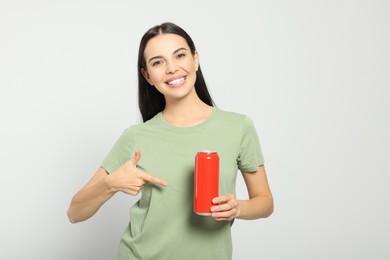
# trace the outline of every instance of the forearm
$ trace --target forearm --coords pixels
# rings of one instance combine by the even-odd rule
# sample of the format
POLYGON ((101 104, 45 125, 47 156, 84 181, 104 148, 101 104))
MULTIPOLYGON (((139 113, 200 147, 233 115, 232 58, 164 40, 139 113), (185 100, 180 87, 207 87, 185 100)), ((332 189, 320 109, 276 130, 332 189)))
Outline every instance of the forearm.
POLYGON ((264 195, 259 195, 247 200, 237 200, 237 206, 238 210, 236 219, 244 219, 248 220, 261 218, 265 218, 271 215, 273 211, 273 201, 272 197, 264 195))
POLYGON ((112 197, 116 192, 108 185, 106 178, 104 178, 89 188, 83 189, 76 194, 73 198, 69 207, 68 212, 68 217, 71 223, 75 223, 83 221, 88 219, 94 215, 104 203, 112 197))

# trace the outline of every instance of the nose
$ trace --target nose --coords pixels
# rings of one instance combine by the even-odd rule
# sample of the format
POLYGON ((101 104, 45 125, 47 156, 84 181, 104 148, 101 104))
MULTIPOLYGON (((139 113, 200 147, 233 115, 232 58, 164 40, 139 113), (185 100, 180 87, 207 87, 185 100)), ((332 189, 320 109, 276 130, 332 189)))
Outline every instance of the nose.
POLYGON ((172 59, 171 61, 167 61, 166 64, 166 72, 167 74, 171 74, 175 73, 178 69, 176 64, 172 59))

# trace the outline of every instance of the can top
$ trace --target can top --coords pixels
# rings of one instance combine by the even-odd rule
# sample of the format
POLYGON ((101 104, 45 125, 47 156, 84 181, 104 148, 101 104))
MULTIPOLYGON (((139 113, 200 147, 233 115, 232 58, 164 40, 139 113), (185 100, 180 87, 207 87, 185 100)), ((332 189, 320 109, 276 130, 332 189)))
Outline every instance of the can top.
POLYGON ((218 153, 216 151, 208 150, 200 150, 202 151, 198 151, 198 153, 207 153, 205 154, 218 153))

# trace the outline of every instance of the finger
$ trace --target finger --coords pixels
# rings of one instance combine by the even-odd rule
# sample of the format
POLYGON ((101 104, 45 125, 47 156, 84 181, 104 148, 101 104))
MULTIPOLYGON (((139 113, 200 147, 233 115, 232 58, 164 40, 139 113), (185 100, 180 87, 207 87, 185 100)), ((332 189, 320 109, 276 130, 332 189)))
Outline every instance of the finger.
POLYGON ((221 213, 212 213, 212 217, 217 220, 227 220, 231 218, 231 216, 229 215, 225 215, 227 214, 222 215, 221 213))
POLYGON ((138 193, 141 191, 139 189, 138 191, 133 189, 129 189, 127 190, 123 190, 124 193, 135 196, 139 194, 138 193))
POLYGON ((230 202, 229 200, 227 204, 229 204, 231 208, 237 208, 238 207, 238 203, 237 200, 235 200, 234 198, 230 200, 230 202))
POLYGON ((140 173, 139 178, 140 178, 148 182, 150 182, 158 184, 164 186, 168 186, 168 183, 165 181, 159 178, 143 172, 144 173, 140 173))
POLYGON ((217 220, 229 220, 233 219, 235 215, 235 211, 233 210, 231 211, 225 211, 216 213, 212 213, 212 217, 216 219, 217 220))
POLYGON ((136 148, 135 153, 131 160, 134 165, 137 165, 138 162, 141 158, 141 154, 139 150, 137 149, 136 148))
POLYGON ((217 221, 230 221, 234 219, 234 217, 231 217, 227 218, 213 218, 217 221))
POLYGON ((133 186, 132 189, 133 190, 136 192, 140 192, 143 188, 143 185, 139 186, 133 186))
POLYGON ((144 179, 140 178, 136 178, 134 181, 134 187, 143 187, 145 185, 146 181, 144 179))
POLYGON ((232 209, 233 208, 230 204, 226 203, 218 206, 215 206, 211 207, 211 211, 213 212, 217 212, 228 211, 232 209))
POLYGON ((225 203, 233 199, 234 199, 234 195, 230 194, 225 195, 221 196, 220 196, 213 199, 212 201, 214 204, 225 203))

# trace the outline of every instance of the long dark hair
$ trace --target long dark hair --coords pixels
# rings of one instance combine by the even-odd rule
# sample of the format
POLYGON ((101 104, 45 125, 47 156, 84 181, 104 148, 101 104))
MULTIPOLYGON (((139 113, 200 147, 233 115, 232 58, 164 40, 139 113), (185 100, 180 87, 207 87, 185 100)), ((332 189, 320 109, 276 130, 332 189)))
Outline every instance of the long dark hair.
MULTIPOLYGON (((191 37, 180 27, 172 23, 163 23, 163 24, 155 26, 148 30, 143 36, 140 43, 138 57, 138 102, 143 121, 143 123, 154 117, 158 113, 162 111, 165 107, 165 98, 155 87, 150 85, 142 75, 142 69, 146 70, 146 63, 144 55, 144 51, 149 40, 160 34, 167 34, 169 33, 179 35, 185 39, 191 51, 192 55, 195 55, 196 49, 191 37)), ((195 89, 197 94, 202 101, 211 106, 215 105, 208 91, 200 66, 199 66, 196 74, 195 89)))

